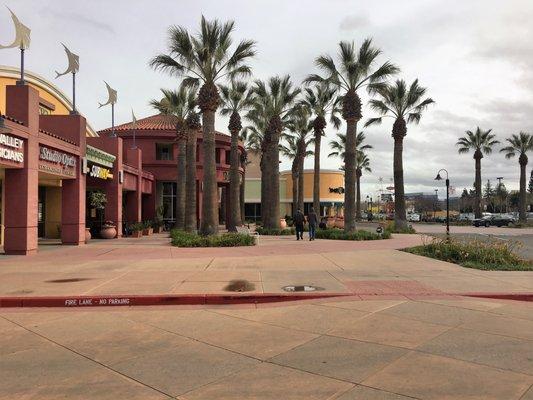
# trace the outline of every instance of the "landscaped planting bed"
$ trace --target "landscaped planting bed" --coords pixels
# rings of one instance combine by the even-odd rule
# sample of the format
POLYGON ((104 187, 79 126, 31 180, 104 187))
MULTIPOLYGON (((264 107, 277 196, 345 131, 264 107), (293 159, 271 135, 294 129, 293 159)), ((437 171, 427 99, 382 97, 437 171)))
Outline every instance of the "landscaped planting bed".
POLYGON ((215 235, 203 236, 193 233, 186 232, 178 230, 171 230, 171 242, 173 246, 182 247, 226 247, 249 246, 255 246, 255 238, 247 234, 235 233, 227 233, 219 235, 215 235))

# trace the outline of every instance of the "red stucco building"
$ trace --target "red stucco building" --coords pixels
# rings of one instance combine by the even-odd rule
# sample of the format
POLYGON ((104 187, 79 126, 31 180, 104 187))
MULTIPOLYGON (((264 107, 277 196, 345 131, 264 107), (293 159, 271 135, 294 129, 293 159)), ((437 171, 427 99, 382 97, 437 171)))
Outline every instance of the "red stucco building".
MULTIPOLYGON (((163 219, 170 225, 174 220, 176 179, 185 179, 185 171, 177 171, 177 162, 178 146, 175 140, 176 136, 176 116, 158 114, 145 118, 137 120, 136 130, 131 122, 115 127, 115 133, 122 139, 125 149, 137 148, 142 152, 142 168, 153 175, 155 189, 153 195, 147 197, 143 202, 144 218, 149 219, 154 219, 156 210, 161 207, 163 219)), ((217 132, 216 137, 216 148, 217 178, 219 189, 219 223, 224 224, 227 219, 227 189, 229 184, 230 154, 231 136, 217 132)), ((200 220, 202 196, 203 163, 202 135, 200 130, 198 134, 197 155, 197 203, 195 212, 200 220)), ((100 137, 106 137, 110 135, 111 127, 99 132, 100 137)), ((241 154, 245 151, 241 145, 239 149, 241 154)))

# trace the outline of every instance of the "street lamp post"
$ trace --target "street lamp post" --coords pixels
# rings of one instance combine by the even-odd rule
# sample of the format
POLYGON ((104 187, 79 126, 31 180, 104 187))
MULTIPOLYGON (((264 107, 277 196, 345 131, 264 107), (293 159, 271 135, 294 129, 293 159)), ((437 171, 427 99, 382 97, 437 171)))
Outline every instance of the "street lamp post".
POLYGON ((445 180, 446 186, 446 235, 448 240, 450 235, 449 226, 449 177, 448 172, 446 169, 442 169, 440 170, 439 170, 435 179, 435 180, 439 181, 443 179, 442 178, 440 174, 443 170, 446 174, 446 178, 445 180))
POLYGON ((498 188, 499 206, 499 210, 500 216, 502 213, 502 196, 501 198, 502 190, 502 186, 501 188, 503 177, 498 177, 495 179, 497 179, 499 183, 498 184, 498 188))

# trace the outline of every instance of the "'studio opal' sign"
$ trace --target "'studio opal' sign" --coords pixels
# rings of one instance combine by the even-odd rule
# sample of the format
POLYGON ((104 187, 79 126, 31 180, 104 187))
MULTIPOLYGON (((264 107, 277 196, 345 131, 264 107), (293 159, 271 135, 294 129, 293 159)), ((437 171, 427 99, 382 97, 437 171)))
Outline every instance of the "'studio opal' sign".
POLYGON ((10 161, 16 163, 24 163, 23 140, 10 135, 5 134, 1 133, 0 136, 0 159, 10 161))
POLYGON ((39 166, 39 170, 59 175, 63 175, 71 177, 76 177, 76 157, 67 153, 52 149, 44 146, 40 146, 39 153, 39 157, 40 161, 39 166))

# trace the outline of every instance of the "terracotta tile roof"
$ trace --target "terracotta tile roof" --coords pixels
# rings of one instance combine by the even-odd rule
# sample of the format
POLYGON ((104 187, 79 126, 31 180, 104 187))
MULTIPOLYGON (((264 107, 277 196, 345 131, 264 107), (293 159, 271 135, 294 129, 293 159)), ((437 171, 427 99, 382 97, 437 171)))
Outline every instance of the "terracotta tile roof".
MULTIPOLYGON (((151 116, 137 120, 137 130, 158 131, 174 131, 176 126, 177 118, 172 115, 157 114, 152 116, 151 116)), ((133 125, 132 121, 127 123, 115 126, 115 131, 119 133, 133 130, 133 125)), ((112 128, 111 127, 98 131, 101 133, 106 133, 111 132, 112 128)), ((230 136, 228 135, 217 131, 216 133, 217 135, 230 136)))

